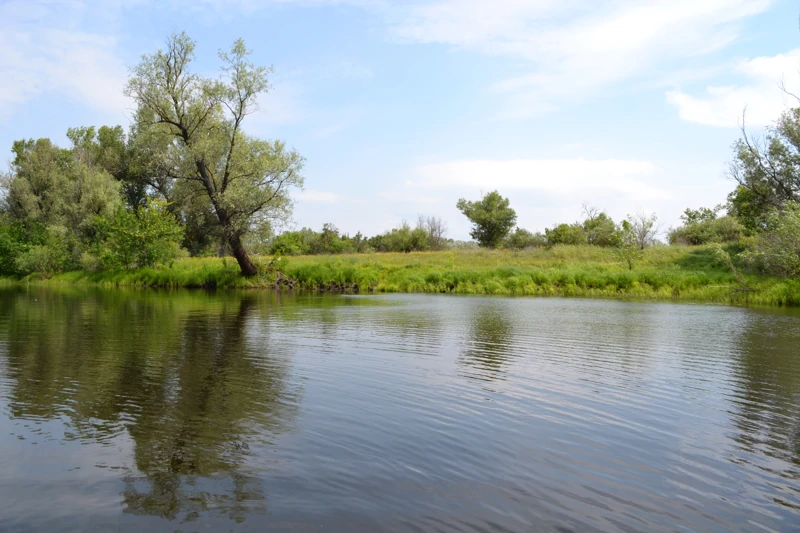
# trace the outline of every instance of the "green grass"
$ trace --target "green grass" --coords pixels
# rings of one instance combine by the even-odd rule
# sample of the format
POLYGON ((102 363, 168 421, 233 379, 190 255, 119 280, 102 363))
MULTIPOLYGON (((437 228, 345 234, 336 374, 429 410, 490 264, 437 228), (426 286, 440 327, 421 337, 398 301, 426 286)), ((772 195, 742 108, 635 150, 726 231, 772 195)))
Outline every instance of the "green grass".
MULTIPOLYGON (((283 274, 295 280, 295 287, 304 290, 345 290, 362 292, 392 292, 594 297, 651 300, 670 300, 784 306, 800 306, 800 281, 750 275, 744 276, 752 291, 742 291, 733 274, 716 260, 708 247, 656 247, 646 250, 642 259, 630 270, 616 259, 612 250, 586 246, 564 246, 523 252, 493 251, 471 251, 373 254, 330 256, 302 256, 289 258, 283 274)), ((240 276, 236 262, 230 258, 194 258, 177 261, 171 266, 155 269, 91 272, 82 271, 59 274, 47 280, 31 277, 16 281, 52 284, 84 284, 121 287, 189 287, 250 288, 274 286, 274 273, 248 279, 240 276)))

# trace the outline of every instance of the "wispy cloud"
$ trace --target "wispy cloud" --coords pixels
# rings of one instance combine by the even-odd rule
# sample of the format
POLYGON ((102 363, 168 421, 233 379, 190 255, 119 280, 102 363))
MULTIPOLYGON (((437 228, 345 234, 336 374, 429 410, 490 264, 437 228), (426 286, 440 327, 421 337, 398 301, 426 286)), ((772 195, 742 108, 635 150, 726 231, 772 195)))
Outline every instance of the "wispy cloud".
POLYGON ((693 95, 678 89, 667 92, 667 101, 678 109, 681 118, 686 121, 720 127, 736 127, 741 124, 743 113, 746 107, 746 117, 748 125, 765 125, 773 122, 790 102, 796 105, 797 100, 783 92, 782 87, 800 97, 800 48, 784 54, 744 60, 737 63, 731 70, 730 74, 741 80, 739 84, 708 86, 701 95, 693 95))
MULTIPOLYGON (((377 0, 172 0, 167 6, 193 9, 214 16, 239 16, 272 7, 289 6, 349 6, 371 10, 386 22, 389 35, 401 42, 439 44, 517 61, 516 75, 486 83, 489 90, 500 95, 499 118, 529 117, 554 111, 566 103, 583 100, 619 84, 663 75, 677 60, 699 56, 724 48, 737 38, 745 20, 766 10, 778 0, 618 0, 611 1, 577 0, 439 0, 390 2, 377 0)), ((0 114, 46 90, 60 90, 95 107, 116 111, 126 106, 120 91, 125 79, 124 63, 115 56, 116 42, 113 36, 81 30, 81 18, 102 8, 113 12, 134 5, 156 6, 153 0, 119 0, 104 4, 96 0, 53 2, 49 0, 13 0, 0 4, 0 69, 6 82, 0 90, 0 114)), ((322 68, 318 76, 370 79, 374 74, 368 66, 345 60, 322 68)), ((293 118, 279 116, 271 119, 283 123, 293 118)))
POLYGON ((0 76, 4 80, 0 90, 0 120, 7 119, 15 107, 45 92, 60 92, 72 100, 92 108, 113 113, 121 116, 130 105, 122 94, 126 76, 125 66, 115 54, 116 40, 113 36, 80 30, 81 18, 85 15, 87 7, 82 2, 10 1, 0 5, 0 76))
POLYGON ((438 43, 491 55, 522 59, 527 63, 527 72, 492 84, 490 89, 504 94, 510 105, 506 116, 528 116, 554 109, 563 102, 583 99, 619 82, 635 80, 654 75, 677 60, 706 54, 723 48, 736 39, 745 20, 768 9, 774 0, 621 0, 615 2, 587 0, 500 0, 493 2, 478 0, 444 0, 413 7, 407 15, 399 13, 391 31, 401 40, 423 43, 438 43))

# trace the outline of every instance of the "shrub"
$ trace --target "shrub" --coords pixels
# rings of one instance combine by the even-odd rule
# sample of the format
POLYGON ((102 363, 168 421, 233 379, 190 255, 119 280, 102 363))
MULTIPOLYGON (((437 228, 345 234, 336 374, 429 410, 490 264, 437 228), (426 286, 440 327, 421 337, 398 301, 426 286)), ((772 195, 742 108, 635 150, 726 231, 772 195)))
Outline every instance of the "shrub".
POLYGON ((180 243, 184 231, 172 214, 167 211, 165 201, 148 200, 146 207, 140 205, 135 212, 120 208, 113 217, 99 217, 95 219, 94 228, 96 232, 95 254, 104 268, 154 267, 168 262, 180 255, 180 243))
POLYGON ((77 267, 73 251, 78 246, 72 233, 65 228, 56 226, 37 235, 39 243, 29 242, 16 257, 14 261, 16 272, 22 274, 38 273, 49 275, 73 269, 77 267))
POLYGON ((747 249, 741 256, 745 263, 766 273, 784 277, 800 278, 800 205, 794 202, 787 202, 782 210, 774 210, 767 216, 765 228, 758 237, 752 239, 747 249))
POLYGON ((534 234, 527 230, 520 228, 516 228, 515 231, 509 234, 504 241, 503 246, 508 249, 515 250, 520 250, 545 246, 548 243, 546 237, 540 233, 534 234))
POLYGON ((616 246, 619 241, 619 237, 616 225, 612 219, 605 213, 601 213, 591 216, 584 221, 582 228, 586 234, 588 243, 593 245, 607 247, 616 246))
POLYGON ((588 241, 587 236, 582 226, 578 224, 561 224, 551 229, 545 229, 546 239, 548 246, 553 246, 558 244, 573 245, 587 244, 588 241))
POLYGON ((28 274, 32 272, 37 272, 51 273, 63 270, 69 261, 69 249, 64 249, 69 239, 53 238, 43 223, 33 220, 13 220, 0 218, 0 274, 28 274))
POLYGON ((303 255, 309 253, 309 247, 306 241, 304 231, 293 231, 282 233, 274 238, 269 249, 269 254, 274 255, 303 255))
POLYGON ((737 242, 745 235, 746 229, 736 218, 729 216, 718 217, 717 214, 721 208, 719 205, 716 209, 701 208, 697 210, 687 209, 681 217, 685 224, 669 231, 669 244, 697 245, 715 243, 737 242))

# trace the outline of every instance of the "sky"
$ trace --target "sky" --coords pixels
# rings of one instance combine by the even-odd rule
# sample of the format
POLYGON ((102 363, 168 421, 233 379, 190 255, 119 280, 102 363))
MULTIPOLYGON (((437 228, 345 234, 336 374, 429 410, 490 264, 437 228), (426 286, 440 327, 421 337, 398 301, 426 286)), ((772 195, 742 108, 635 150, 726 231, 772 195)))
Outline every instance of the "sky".
POLYGON ((296 203, 291 228, 320 228, 328 221, 345 233, 377 234, 424 214, 443 217, 452 238, 468 239, 470 223, 455 207, 458 198, 476 199, 494 189, 510 199, 521 227, 538 232, 557 223, 581 221, 583 203, 604 210, 616 220, 636 212, 657 213, 664 229, 678 225, 683 209, 722 204, 734 186, 726 173, 744 116, 748 130, 762 133, 793 101, 780 86, 800 95, 800 3, 791 0, 278 0, 0 0, 0 148, 0 168, 7 167, 14 139, 48 137, 67 147, 66 128, 93 125, 130 125, 134 104, 122 95, 129 69, 146 53, 154 53, 171 33, 185 31, 197 41, 196 72, 216 77, 219 67, 217 52, 243 37, 255 63, 274 66, 271 91, 260 99, 260 111, 245 121, 247 133, 270 139, 282 139, 306 158, 304 190, 293 192, 296 203))

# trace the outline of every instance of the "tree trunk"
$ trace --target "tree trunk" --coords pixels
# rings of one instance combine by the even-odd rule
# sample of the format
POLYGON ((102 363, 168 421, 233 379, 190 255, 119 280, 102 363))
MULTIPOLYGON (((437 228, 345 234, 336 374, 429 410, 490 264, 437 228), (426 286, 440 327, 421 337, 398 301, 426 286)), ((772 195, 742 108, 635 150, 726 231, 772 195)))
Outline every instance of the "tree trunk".
POLYGON ((224 235, 228 235, 227 240, 229 246, 240 267, 242 274, 246 277, 252 277, 258 274, 256 266, 249 257, 246 250, 242 244, 240 236, 232 232, 231 228, 230 219, 224 208, 220 205, 218 196, 213 179, 209 174, 204 161, 201 159, 196 161, 196 165, 203 184, 223 229, 224 235))
POLYGON ((243 245, 239 236, 232 236, 228 238, 228 243, 234 256, 239 264, 242 274, 247 277, 254 277, 258 272, 256 266, 252 261, 243 245))

